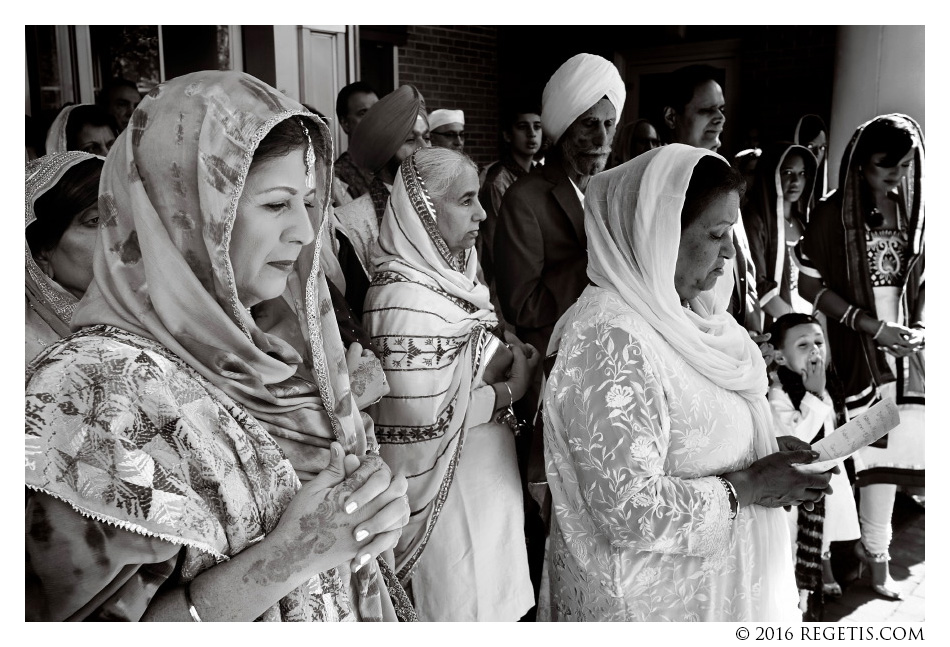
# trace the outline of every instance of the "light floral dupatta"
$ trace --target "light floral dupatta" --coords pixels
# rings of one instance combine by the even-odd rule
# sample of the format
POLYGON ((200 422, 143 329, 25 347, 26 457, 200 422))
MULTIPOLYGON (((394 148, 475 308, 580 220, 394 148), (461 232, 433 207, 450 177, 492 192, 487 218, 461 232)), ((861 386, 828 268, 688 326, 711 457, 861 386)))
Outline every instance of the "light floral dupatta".
POLYGON ((491 331, 497 323, 487 287, 476 279, 477 262, 474 250, 452 255, 438 230, 436 210, 418 173, 413 154, 402 163, 381 228, 379 240, 380 253, 374 260, 375 274, 365 301, 364 324, 379 350, 391 391, 372 409, 381 454, 394 472, 407 476, 411 517, 395 550, 397 576, 405 583, 422 553, 439 516, 463 450, 470 397, 491 331))
MULTIPOLYGON (((231 72, 202 72, 180 77, 154 88, 139 106, 107 160, 100 189, 101 223, 94 264, 95 277, 73 317, 73 330, 96 324, 109 324, 160 343, 242 407, 274 437, 300 477, 311 478, 329 463, 329 444, 337 439, 348 453, 362 455, 375 446, 371 427, 366 429, 351 396, 344 352, 319 256, 332 179, 332 144, 326 124, 295 102, 250 75, 231 72), (315 165, 324 182, 318 208, 311 210, 316 240, 301 251, 283 297, 259 305, 274 332, 264 332, 238 300, 228 249, 237 206, 257 145, 278 122, 304 115, 316 123, 327 145, 315 165)), ((389 603, 375 563, 357 573, 358 600, 353 600, 364 619, 380 619, 389 603)))
MULTIPOLYGON (((25 255, 26 333, 26 363, 30 362, 43 348, 69 334, 69 323, 77 302, 76 298, 43 272, 36 263, 27 243, 25 255)), ((37 220, 33 205, 45 192, 54 187, 69 169, 84 161, 103 158, 87 153, 75 151, 49 154, 28 163, 25 170, 25 229, 37 220)))

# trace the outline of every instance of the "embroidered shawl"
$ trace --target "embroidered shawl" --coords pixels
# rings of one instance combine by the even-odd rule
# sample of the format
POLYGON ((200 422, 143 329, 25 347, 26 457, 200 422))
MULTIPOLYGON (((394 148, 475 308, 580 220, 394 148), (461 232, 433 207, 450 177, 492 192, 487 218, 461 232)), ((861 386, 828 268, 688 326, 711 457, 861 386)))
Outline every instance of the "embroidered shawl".
POLYGON ((409 577, 432 532, 453 479, 464 443, 470 398, 483 353, 492 336, 490 329, 497 325, 487 287, 476 279, 477 261, 475 250, 454 254, 448 248, 436 225, 438 215, 411 156, 402 163, 379 237, 380 254, 374 260, 376 272, 365 302, 364 323, 380 352, 391 390, 373 409, 381 455, 394 470, 408 477, 411 515, 395 551, 397 575, 403 582, 409 577))

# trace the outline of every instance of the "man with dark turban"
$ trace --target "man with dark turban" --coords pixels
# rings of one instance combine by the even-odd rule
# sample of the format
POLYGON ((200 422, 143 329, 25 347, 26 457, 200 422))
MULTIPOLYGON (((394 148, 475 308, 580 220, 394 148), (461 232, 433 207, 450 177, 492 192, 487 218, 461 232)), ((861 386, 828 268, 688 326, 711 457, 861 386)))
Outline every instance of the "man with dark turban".
POLYGON ((362 312, 363 298, 372 276, 372 258, 379 234, 379 225, 387 208, 392 187, 401 162, 418 148, 428 147, 428 124, 423 97, 412 85, 403 85, 374 104, 366 113, 352 133, 348 152, 353 162, 374 175, 367 193, 335 210, 334 225, 337 235, 338 255, 346 282, 346 300, 359 316, 362 312))
MULTIPOLYGON (((587 286, 587 239, 584 222, 584 192, 591 177, 605 168, 617 123, 625 101, 625 86, 615 66, 600 56, 580 53, 566 61, 550 78, 542 94, 541 124, 546 137, 554 143, 543 165, 515 181, 503 196, 494 242, 494 262, 498 296, 506 322, 515 326, 517 337, 544 353, 556 322, 587 286)), ((522 433, 518 438, 519 463, 529 482, 544 479, 543 452, 539 434, 522 433)), ((541 522, 537 515, 529 515, 530 501, 525 502, 531 576, 537 590, 543 555, 544 531, 529 524, 541 522)), ((540 392, 540 374, 515 411, 520 419, 530 423, 534 418, 540 392)))

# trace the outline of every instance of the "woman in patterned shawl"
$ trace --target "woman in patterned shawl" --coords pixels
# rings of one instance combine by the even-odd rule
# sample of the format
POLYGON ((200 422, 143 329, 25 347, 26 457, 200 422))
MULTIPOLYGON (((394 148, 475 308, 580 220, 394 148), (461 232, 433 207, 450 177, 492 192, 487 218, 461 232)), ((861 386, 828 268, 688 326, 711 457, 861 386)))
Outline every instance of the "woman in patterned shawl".
POLYGON ((798 291, 827 317, 828 339, 833 363, 844 384, 846 408, 852 417, 884 397, 894 399, 901 411, 901 423, 882 440, 859 451, 855 458, 857 484, 861 489, 859 512, 863 541, 857 545, 859 556, 869 563, 873 590, 886 599, 902 597, 889 574, 889 546, 892 534, 891 519, 897 486, 924 487, 924 350, 925 336, 924 226, 925 222, 923 134, 917 122, 902 113, 877 116, 857 129, 842 157, 837 189, 820 202, 796 252, 802 266, 798 291))
POLYGON ((549 349, 559 348, 544 395, 544 438, 547 475, 552 497, 551 536, 545 563, 551 587, 538 615, 557 620, 721 620, 774 622, 800 620, 783 506, 821 499, 831 474, 806 474, 790 464, 812 462, 817 452, 779 450, 768 403, 765 365, 756 344, 725 310, 732 288, 726 262, 736 254, 731 230, 737 221, 741 178, 717 153, 676 143, 646 153, 592 178, 585 202, 591 284, 558 323, 549 349))
POLYGON ((393 479, 375 451, 372 426, 360 416, 350 391, 347 363, 320 263, 320 232, 329 199, 332 145, 326 125, 299 105, 253 77, 235 72, 203 72, 177 78, 155 88, 140 104, 104 166, 99 199, 101 221, 94 261, 94 279, 71 319, 75 334, 41 353, 28 371, 26 391, 26 548, 27 617, 32 619, 227 620, 383 620, 397 617, 389 593, 407 618, 412 609, 384 561, 371 559, 394 545, 408 514, 402 478, 393 479))
POLYGON ((98 223, 97 195, 103 158, 79 151, 48 155, 26 164, 25 181, 26 188, 25 207, 26 246, 25 255, 26 311, 26 349, 25 358, 27 365, 45 347, 69 334, 69 322, 78 300, 85 292, 92 278, 92 259, 98 223))
POLYGON ((498 421, 524 393, 540 358, 536 350, 513 339, 511 350, 491 332, 498 326, 487 287, 476 278, 477 258, 473 248, 485 213, 477 200, 477 168, 467 157, 449 149, 424 147, 402 162, 379 237, 380 254, 375 259, 375 275, 365 301, 364 323, 379 350, 391 389, 373 410, 381 454, 393 470, 408 477, 411 517, 395 550, 397 574, 411 592, 420 620, 517 621, 534 603, 523 530, 524 511, 512 429, 498 421))

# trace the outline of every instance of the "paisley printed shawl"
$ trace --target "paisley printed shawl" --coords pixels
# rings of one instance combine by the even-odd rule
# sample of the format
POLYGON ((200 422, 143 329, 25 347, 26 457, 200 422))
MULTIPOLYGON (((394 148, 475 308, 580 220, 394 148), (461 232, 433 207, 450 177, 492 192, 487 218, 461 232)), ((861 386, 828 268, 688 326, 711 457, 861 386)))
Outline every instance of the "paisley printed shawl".
POLYGON ((497 325, 487 287, 476 279, 477 261, 474 250, 453 255, 438 230, 436 210, 410 156, 402 163, 383 222, 379 240, 380 255, 375 258, 375 276, 366 297, 364 323, 379 351, 392 390, 372 409, 382 456, 395 472, 407 476, 411 516, 395 550, 397 575, 405 582, 426 545, 451 484, 464 442, 470 398, 484 350, 491 339, 489 329, 497 325))
MULTIPOLYGON (((73 317, 72 329, 105 323, 159 343, 249 412, 273 436, 302 478, 310 478, 329 463, 329 444, 336 438, 348 452, 360 455, 376 444, 353 404, 343 349, 319 257, 322 235, 302 249, 283 296, 258 305, 255 310, 274 333, 262 330, 239 301, 228 250, 238 203, 255 150, 274 124, 303 114, 315 122, 327 145, 316 169, 324 178, 317 208, 310 211, 314 231, 319 234, 328 208, 332 174, 332 145, 326 124, 296 103, 250 75, 232 72, 201 72, 179 77, 157 87, 143 100, 107 158, 100 188, 100 231, 94 259, 94 279, 73 317)), ((357 603, 366 616, 379 615, 379 588, 371 582, 379 573, 373 564, 359 572, 360 588, 370 597, 357 603)))
MULTIPOLYGON (((27 363, 45 346, 69 334, 69 323, 77 302, 76 298, 43 272, 36 264, 28 244, 25 244, 26 341, 27 347, 26 359, 27 363)), ((83 152, 74 151, 47 155, 27 163, 25 174, 25 229, 37 220, 34 209, 35 201, 55 185, 69 169, 86 160, 103 158, 83 152)))

